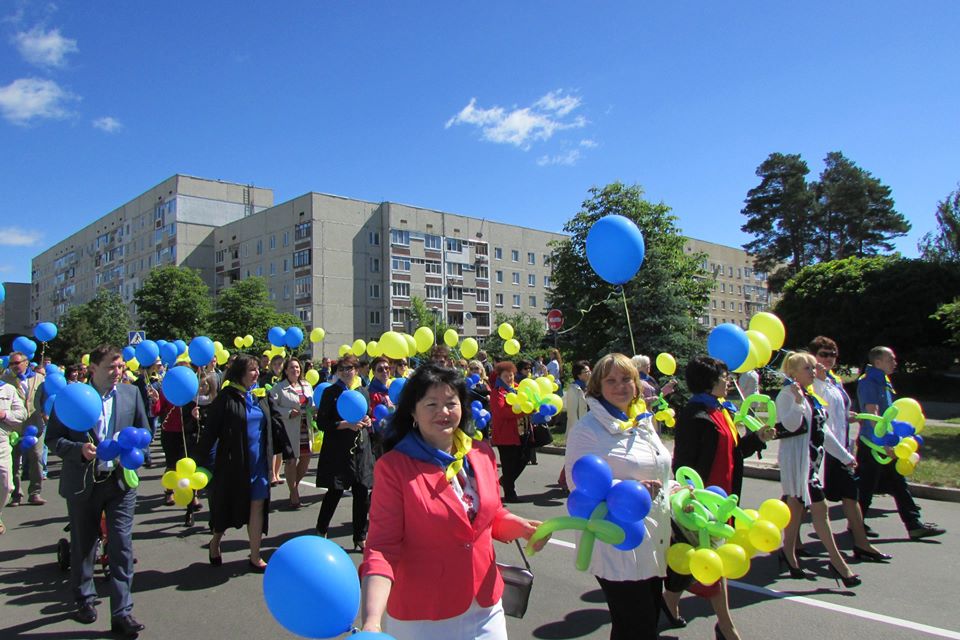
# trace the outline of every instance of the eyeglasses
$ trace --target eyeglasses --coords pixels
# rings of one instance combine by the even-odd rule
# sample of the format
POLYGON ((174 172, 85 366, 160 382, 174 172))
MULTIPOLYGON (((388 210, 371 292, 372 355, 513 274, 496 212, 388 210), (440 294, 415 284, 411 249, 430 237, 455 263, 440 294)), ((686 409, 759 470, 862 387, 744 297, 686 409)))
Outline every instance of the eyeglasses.
POLYGON ((837 351, 819 351, 817 356, 824 358, 832 358, 837 357, 838 353, 837 351))
POLYGON ((26 360, 20 360, 16 361, 9 361, 8 364, 9 366, 13 366, 21 364, 26 362, 26 360))
POLYGON ((357 368, 356 367, 352 365, 341 365, 339 368, 340 371, 345 371, 343 372, 349 371, 353 371, 357 368))
POLYGON ((387 366, 379 366, 374 370, 377 372, 389 372, 390 368, 387 366))

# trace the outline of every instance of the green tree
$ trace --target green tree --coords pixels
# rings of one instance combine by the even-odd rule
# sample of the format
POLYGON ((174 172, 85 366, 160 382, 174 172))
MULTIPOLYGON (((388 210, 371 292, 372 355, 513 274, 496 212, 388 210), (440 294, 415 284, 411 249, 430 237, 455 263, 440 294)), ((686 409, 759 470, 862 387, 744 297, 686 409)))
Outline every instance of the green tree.
POLYGON ((208 288, 196 270, 181 267, 165 266, 151 271, 144 280, 141 287, 134 295, 139 323, 151 338, 174 339, 180 338, 188 341, 206 331, 212 310, 208 288))
POLYGON ((942 322, 950 335, 950 343, 957 347, 960 347, 960 296, 949 303, 941 305, 932 317, 942 322))
POLYGON ((511 314, 496 312, 491 334, 482 340, 481 347, 492 357, 508 358, 514 361, 525 359, 529 360, 539 355, 544 355, 546 349, 543 342, 546 332, 545 319, 522 312, 511 314), (503 323, 509 323, 514 329, 514 338, 520 343, 521 349, 517 355, 507 355, 503 348, 504 340, 498 336, 497 329, 503 323))
POLYGON ((842 363, 857 366, 863 365, 868 349, 879 344, 891 346, 907 368, 940 368, 949 364, 957 352, 944 347, 950 336, 943 323, 932 317, 943 304, 951 302, 960 288, 960 265, 950 265, 886 256, 888 257, 850 258, 812 265, 802 270, 787 283, 775 310, 787 327, 788 348, 803 348, 812 337, 823 334, 838 340, 842 363))
POLYGON ((815 250, 815 226, 813 216, 813 194, 806 180, 809 169, 805 161, 797 154, 772 153, 755 171, 761 179, 760 184, 748 192, 742 212, 748 220, 740 229, 755 237, 742 247, 754 256, 756 268, 769 273, 769 286, 777 291, 789 277, 813 262, 815 250))
POLYGON ((919 250, 923 259, 932 261, 955 262, 960 262, 960 187, 939 203, 935 214, 938 228, 936 233, 930 232, 925 234, 918 245, 919 250))
POLYGON ((80 361, 81 356, 100 344, 109 344, 119 347, 126 345, 132 325, 128 308, 116 290, 99 289, 95 297, 89 302, 71 307, 61 318, 59 334, 56 340, 51 343, 50 355, 57 361, 63 363, 76 363, 80 361))
POLYGON ((443 336, 446 331, 451 328, 455 328, 448 324, 443 316, 442 310, 434 310, 427 306, 426 302, 422 299, 416 296, 411 296, 410 315, 413 331, 420 327, 426 327, 434 332, 435 345, 443 342, 443 336))
POLYGON ((890 188, 839 152, 830 152, 825 159, 825 167, 818 182, 811 185, 817 196, 815 211, 816 247, 815 258, 819 261, 826 261, 854 256, 861 257, 878 254, 882 250, 888 252, 893 250, 890 239, 905 235, 910 229, 910 225, 903 216, 895 210, 890 188))
POLYGON ((595 360, 601 355, 615 351, 633 355, 624 310, 623 299, 616 289, 599 278, 590 267, 586 257, 586 236, 592 225, 603 216, 611 214, 623 215, 637 224, 645 239, 646 255, 643 265, 634 278, 623 287, 638 352, 652 354, 668 350, 680 359, 704 351, 703 332, 696 320, 703 312, 712 283, 703 268, 704 254, 685 254, 685 240, 669 207, 662 203, 654 204, 644 199, 641 186, 616 182, 601 188, 592 188, 580 211, 565 224, 564 229, 571 238, 553 243, 551 257, 553 270, 550 305, 563 311, 567 326, 558 339, 567 362, 582 359, 595 360))
POLYGON ((219 341, 228 349, 233 349, 234 337, 250 334, 254 339, 254 345, 245 351, 258 354, 269 348, 267 333, 272 326, 280 326, 284 328, 292 326, 304 327, 301 321, 294 315, 287 313, 279 313, 270 299, 265 279, 261 277, 250 277, 235 282, 219 294, 215 303, 215 309, 211 317, 210 332, 212 338, 219 341))

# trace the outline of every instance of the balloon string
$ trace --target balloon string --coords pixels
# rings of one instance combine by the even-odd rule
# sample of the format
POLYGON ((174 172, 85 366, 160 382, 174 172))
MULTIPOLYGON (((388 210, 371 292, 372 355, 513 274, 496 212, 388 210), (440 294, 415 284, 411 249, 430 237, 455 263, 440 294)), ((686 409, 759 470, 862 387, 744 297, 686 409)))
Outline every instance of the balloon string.
POLYGON ((577 323, 565 330, 556 332, 558 335, 562 335, 574 330, 582 323, 586 316, 586 314, 593 310, 597 306, 605 303, 612 299, 617 293, 616 289, 613 289, 604 299, 594 303, 586 309, 577 309, 581 315, 577 323))
POLYGON ((624 288, 619 286, 623 302, 631 345, 633 355, 637 353, 633 335, 631 322, 624 288))

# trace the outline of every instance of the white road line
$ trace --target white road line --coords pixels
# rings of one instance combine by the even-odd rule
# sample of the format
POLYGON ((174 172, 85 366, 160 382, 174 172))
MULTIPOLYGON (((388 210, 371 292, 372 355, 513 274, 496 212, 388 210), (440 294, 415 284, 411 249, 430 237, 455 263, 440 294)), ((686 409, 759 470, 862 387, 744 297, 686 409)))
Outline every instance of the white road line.
POLYGON ((562 540, 551 537, 547 543, 567 548, 576 549, 576 544, 562 540))

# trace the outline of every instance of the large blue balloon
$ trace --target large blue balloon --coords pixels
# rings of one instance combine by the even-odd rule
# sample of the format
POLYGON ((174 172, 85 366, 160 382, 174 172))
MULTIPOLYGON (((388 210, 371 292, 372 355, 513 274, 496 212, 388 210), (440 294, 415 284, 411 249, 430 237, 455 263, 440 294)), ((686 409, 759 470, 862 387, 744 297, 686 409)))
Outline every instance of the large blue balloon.
POLYGON ((183 354, 187 352, 188 347, 185 341, 180 339, 176 339, 174 343, 177 349, 178 356, 183 354))
POLYGON ((97 446, 96 457, 103 461, 113 460, 121 454, 122 450, 119 444, 116 440, 109 439, 103 441, 97 446))
POLYGON ((215 356, 216 350, 215 346, 212 340, 205 336, 199 336, 190 341, 188 348, 188 352, 191 363, 199 367, 209 365, 215 356))
POLYGON ((624 216, 616 215, 607 215, 593 224, 586 237, 586 251, 588 260, 592 268, 603 280, 616 285, 624 284, 633 278, 643 262, 645 254, 645 244, 641 232, 633 222, 624 216))
POLYGON ((63 375, 59 367, 52 363, 48 363, 44 368, 44 373, 46 376, 55 375, 63 375))
POLYGON ((52 415, 53 411, 54 404, 56 396, 54 395, 48 395, 44 401, 43 408, 43 413, 48 416, 52 415))
POLYGON ((48 342, 54 339, 58 333, 58 328, 54 323, 48 322, 41 322, 34 329, 34 337, 41 342, 48 342))
POLYGON ((894 420, 891 424, 894 434, 900 438, 911 436, 915 435, 915 428, 908 423, 894 420))
POLYGON ((43 386, 45 392, 48 396, 57 394, 61 390, 67 386, 67 381, 63 375, 58 373, 46 376, 43 386))
POLYGON ((196 399, 199 387, 198 376, 187 366, 178 366, 169 370, 164 377, 161 385, 163 393, 167 400, 175 406, 181 407, 196 399))
POLYGON ((134 449, 138 447, 139 438, 139 434, 136 427, 130 426, 122 428, 116 438, 122 450, 134 449))
POLYGON ((368 407, 366 398, 359 392, 352 390, 347 390, 341 394, 337 400, 336 408, 338 413, 342 419, 352 423, 358 422, 366 415, 368 407))
POLYGON ((633 521, 624 521, 619 519, 610 512, 605 519, 621 527, 625 533, 625 538, 623 542, 614 546, 618 549, 626 551, 631 550, 639 546, 643 541, 645 537, 645 526, 643 520, 633 521))
POLYGON ((0 282, 0 303, 4 302, 5 298, 5 289, 4 285, 0 282))
POLYGON ((36 344, 26 336, 20 336, 15 338, 12 344, 12 350, 26 354, 35 352, 36 348, 36 344))
POLYGON ((179 355, 175 344, 168 342, 159 347, 159 353, 162 363, 168 367, 173 366, 176 362, 179 355))
POLYGON ((133 346, 129 345, 121 350, 122 359, 126 362, 136 357, 136 350, 133 346))
POLYGON ((396 406, 399 402, 400 396, 408 379, 401 377, 394 379, 389 386, 388 393, 390 399, 396 406))
POLYGON ((153 365, 159 357, 159 348, 155 341, 149 340, 145 340, 136 346, 135 351, 136 359, 142 367, 148 367, 153 365))
POLYGON ((295 349, 300 346, 304 339, 303 331, 298 327, 289 327, 284 334, 284 345, 291 349, 295 349))
POLYGON ((319 408, 324 391, 333 384, 329 382, 322 382, 317 385, 314 389, 313 396, 313 400, 316 407, 319 408))
POLYGON ((592 514, 595 508, 603 501, 590 496, 578 487, 568 495, 566 508, 570 516, 588 519, 592 514))
POLYGON ((707 348, 709 355, 723 361, 731 371, 738 369, 744 362, 749 354, 750 343, 746 332, 740 327, 731 323, 725 323, 712 328, 707 340, 707 348))
POLYGON ((78 383, 68 385, 57 394, 54 406, 54 412, 61 422, 73 431, 86 432, 97 424, 103 412, 103 404, 101 396, 91 385, 78 383))
POLYGON ((284 329, 278 326, 270 328, 267 335, 268 341, 271 345, 279 347, 285 346, 285 339, 286 333, 284 329))
POLYGON ((613 478, 612 472, 605 460, 595 455, 585 455, 578 459, 572 467, 572 478, 576 488, 595 500, 604 500, 611 486, 613 478))
POLYGON ((331 638, 348 632, 359 611, 360 597, 360 585, 355 566, 344 550, 333 541, 317 536, 299 536, 284 543, 273 553, 267 566, 263 580, 264 595, 267 607, 276 620, 290 632, 309 638, 331 638))
POLYGON ((120 465, 126 469, 133 470, 138 469, 144 462, 144 454, 142 450, 137 448, 133 448, 131 449, 122 450, 120 454, 120 465))
POLYGON ((616 483, 607 495, 607 503, 611 513, 618 521, 633 522, 644 519, 650 511, 652 501, 648 490, 640 482, 633 480, 627 480, 616 483))
POLYGON ((378 404, 373 410, 374 418, 378 420, 382 420, 388 416, 390 412, 388 407, 382 404, 378 404))

